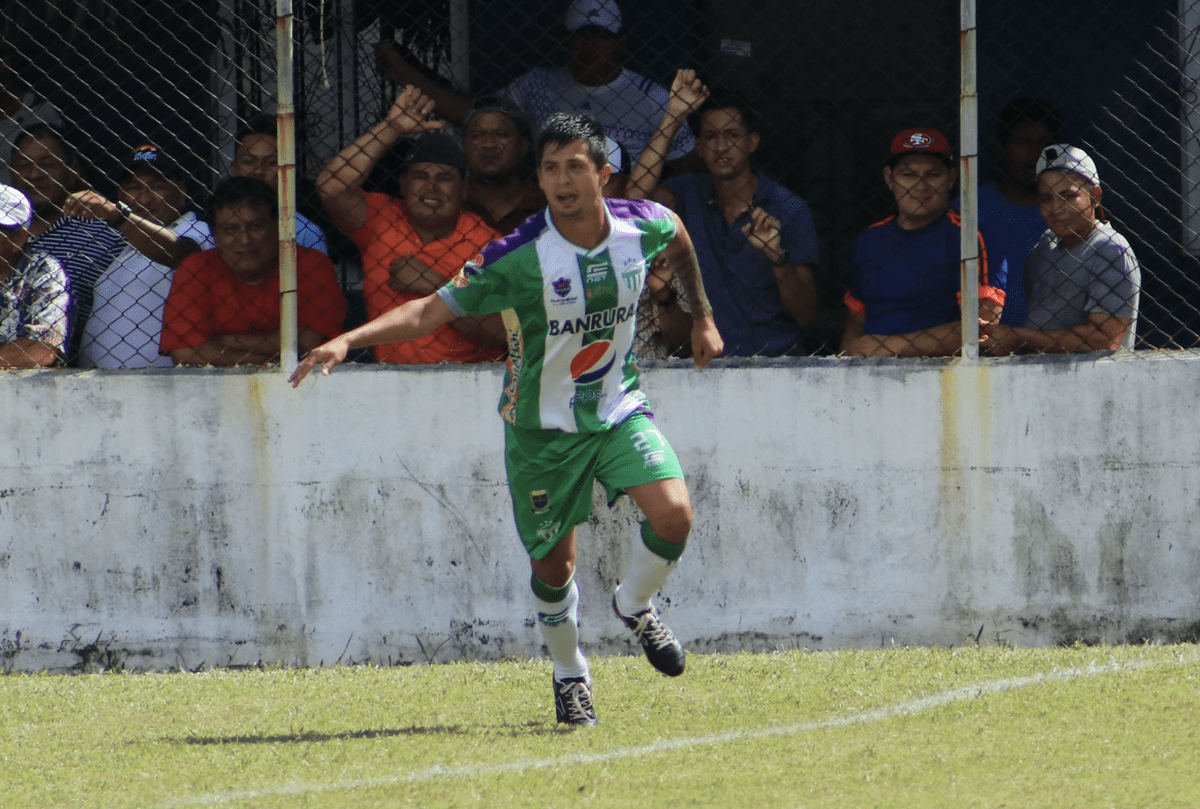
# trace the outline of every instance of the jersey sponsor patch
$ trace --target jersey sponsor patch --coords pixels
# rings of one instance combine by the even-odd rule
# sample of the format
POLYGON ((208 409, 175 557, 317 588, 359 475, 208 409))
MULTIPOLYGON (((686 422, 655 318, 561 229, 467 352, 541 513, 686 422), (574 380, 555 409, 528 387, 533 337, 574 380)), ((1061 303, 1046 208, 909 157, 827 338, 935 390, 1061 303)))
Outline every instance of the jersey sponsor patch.
POLYGON ((589 384, 603 378, 612 367, 616 359, 616 352, 612 350, 612 341, 600 340, 590 344, 577 353, 571 362, 570 369, 571 375, 576 384, 589 384))

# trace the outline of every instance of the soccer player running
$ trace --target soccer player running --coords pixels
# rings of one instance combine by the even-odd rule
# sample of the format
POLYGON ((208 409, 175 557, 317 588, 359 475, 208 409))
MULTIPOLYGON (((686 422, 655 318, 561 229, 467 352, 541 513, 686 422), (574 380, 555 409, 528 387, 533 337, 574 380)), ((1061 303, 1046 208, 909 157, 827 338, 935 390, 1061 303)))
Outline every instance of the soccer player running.
MULTIPOLYGON (((553 682, 557 721, 573 725, 595 725, 589 666, 579 647, 575 526, 589 519, 593 481, 600 480, 612 501, 624 491, 642 510, 641 541, 634 544, 629 570, 613 596, 613 609, 641 644, 651 665, 673 677, 683 673, 686 654, 651 602, 682 554, 692 523, 692 507, 677 456, 656 425, 639 385, 633 350, 638 302, 644 285, 661 297, 677 272, 693 305, 693 359, 698 370, 724 349, 704 292, 691 240, 679 217, 657 203, 603 198, 601 190, 610 175, 603 127, 584 112, 553 115, 537 140, 538 178, 549 205, 504 239, 494 241, 452 281, 433 294, 405 304, 310 351, 290 379, 297 386, 316 365, 327 375, 352 349, 418 337, 457 317, 503 313, 511 351, 499 410, 506 430, 506 463, 517 528, 531 559, 533 590, 538 622, 554 665, 553 682), (650 273, 650 263, 661 254, 663 261, 650 273)), ((414 120, 423 122, 432 104, 422 97, 408 105, 414 120)))

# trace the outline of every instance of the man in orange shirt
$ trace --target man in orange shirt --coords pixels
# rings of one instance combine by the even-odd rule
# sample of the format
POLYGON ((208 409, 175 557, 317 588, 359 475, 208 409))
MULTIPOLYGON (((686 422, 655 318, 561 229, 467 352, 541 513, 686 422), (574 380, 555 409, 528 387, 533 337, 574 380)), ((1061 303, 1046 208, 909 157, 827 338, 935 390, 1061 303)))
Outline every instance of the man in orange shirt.
MULTIPOLYGON (((280 352, 280 303, 277 195, 263 180, 246 177, 232 177, 223 181, 215 188, 206 216, 217 248, 189 255, 177 269, 164 310, 160 353, 170 354, 177 365, 261 365, 278 360, 280 352)), ((340 332, 348 307, 330 260, 322 252, 298 247, 297 264, 299 351, 301 355, 340 332)))
MULTIPOLYGON (((322 172, 317 183, 321 198, 338 228, 356 243, 362 256, 367 314, 372 319, 408 301, 424 297, 436 291, 498 234, 476 214, 462 210, 467 191, 466 164, 462 149, 449 135, 428 131, 442 127, 440 122, 426 120, 433 103, 411 86, 402 92, 384 120, 344 148, 322 172), (423 133, 411 146, 401 180, 403 200, 361 190, 366 179, 376 164, 404 135, 423 133)), ((459 318, 418 339, 402 343, 378 345, 374 349, 377 362, 404 363, 470 362, 501 359, 506 341, 500 316, 481 318, 459 318)))

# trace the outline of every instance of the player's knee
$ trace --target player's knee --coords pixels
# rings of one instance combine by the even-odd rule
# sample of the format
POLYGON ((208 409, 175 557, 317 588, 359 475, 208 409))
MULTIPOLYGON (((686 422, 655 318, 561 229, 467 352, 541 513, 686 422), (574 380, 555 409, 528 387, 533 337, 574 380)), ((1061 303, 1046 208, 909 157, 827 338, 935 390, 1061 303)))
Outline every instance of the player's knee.
POLYGON ((690 502, 675 503, 655 514, 649 523, 655 534, 665 542, 674 543, 681 543, 687 540, 691 530, 693 519, 692 508, 690 502))

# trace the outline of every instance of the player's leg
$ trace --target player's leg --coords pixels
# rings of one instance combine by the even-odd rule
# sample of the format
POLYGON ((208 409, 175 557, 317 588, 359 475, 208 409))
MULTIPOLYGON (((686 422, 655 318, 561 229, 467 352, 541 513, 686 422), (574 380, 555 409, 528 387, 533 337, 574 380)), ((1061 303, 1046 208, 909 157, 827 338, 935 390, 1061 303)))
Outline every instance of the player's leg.
POLYGON ((608 443, 598 477, 612 493, 628 493, 644 514, 640 539, 633 541, 629 568, 614 594, 613 609, 642 645, 650 663, 660 671, 673 677, 683 673, 686 656, 681 645, 665 625, 651 602, 653 596, 665 583, 685 548, 692 521, 692 509, 678 458, 651 418, 636 414, 614 432, 608 443))
POLYGON ((589 463, 580 462, 580 444, 570 436, 560 438, 510 429, 506 433, 506 460, 517 528, 530 556, 535 614, 553 664, 553 682, 558 722, 591 726, 596 720, 591 698, 591 680, 588 665, 579 646, 578 621, 579 592, 573 577, 575 565, 575 526, 590 516, 592 480, 589 463))

